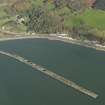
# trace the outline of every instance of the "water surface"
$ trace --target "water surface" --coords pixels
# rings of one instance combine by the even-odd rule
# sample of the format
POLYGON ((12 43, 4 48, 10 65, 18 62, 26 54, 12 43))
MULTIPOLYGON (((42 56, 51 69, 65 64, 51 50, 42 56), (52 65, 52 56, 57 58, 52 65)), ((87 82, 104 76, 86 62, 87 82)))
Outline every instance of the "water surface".
POLYGON ((99 94, 99 98, 95 100, 83 94, 78 92, 71 88, 66 86, 63 84, 49 77, 44 75, 36 70, 35 72, 31 67, 30 67, 15 60, 10 58, 3 55, 0 55, 0 105, 105 105, 105 81, 104 83, 105 77, 105 52, 96 51, 96 50, 89 48, 87 48, 76 45, 69 44, 58 41, 50 41, 46 39, 32 39, 28 40, 19 40, 3 42, 0 42, 0 50, 7 51, 12 53, 16 53, 28 59, 49 69, 69 79, 74 81, 87 88, 99 94))

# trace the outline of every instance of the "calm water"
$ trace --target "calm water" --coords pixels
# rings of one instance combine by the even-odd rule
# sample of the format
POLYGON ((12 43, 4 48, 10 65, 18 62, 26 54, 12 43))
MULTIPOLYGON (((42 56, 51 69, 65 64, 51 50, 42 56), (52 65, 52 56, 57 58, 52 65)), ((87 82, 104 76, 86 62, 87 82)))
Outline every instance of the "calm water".
POLYGON ((105 105, 105 52, 100 52, 89 48, 81 47, 76 45, 68 44, 61 42, 54 41, 50 41, 43 39, 37 39, 33 40, 20 40, 14 41, 0 42, 0 50, 2 50, 10 52, 14 52, 38 64, 42 65, 47 68, 61 75, 78 83, 83 86, 88 88, 99 94, 99 98, 95 100, 85 95, 78 92, 71 88, 64 85, 64 84, 60 83, 57 81, 48 77, 37 71, 35 71, 30 67, 28 66, 3 55, 0 55, 0 105, 105 105))
POLYGON ((105 10, 105 0, 96 0, 96 2, 94 6, 96 7, 94 8, 105 10))

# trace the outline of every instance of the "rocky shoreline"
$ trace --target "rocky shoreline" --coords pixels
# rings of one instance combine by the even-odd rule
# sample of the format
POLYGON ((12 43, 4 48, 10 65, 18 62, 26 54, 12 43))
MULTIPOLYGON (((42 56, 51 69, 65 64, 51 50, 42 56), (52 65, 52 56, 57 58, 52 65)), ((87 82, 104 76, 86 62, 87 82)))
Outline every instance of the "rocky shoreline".
MULTIPOLYGON (((67 43, 75 44, 80 45, 82 46, 91 48, 102 51, 105 51, 105 46, 104 46, 100 44, 94 43, 93 41, 85 40, 80 40, 74 39, 70 37, 64 36, 61 34, 39 34, 31 33, 33 34, 24 33, 20 33, 6 32, 2 32, 4 34, 6 34, 1 36, 0 37, 0 42, 5 41, 13 40, 28 39, 34 39, 38 38, 42 39, 55 40, 61 41, 67 43)), ((1 33, 1 30, 0 32, 1 33)))

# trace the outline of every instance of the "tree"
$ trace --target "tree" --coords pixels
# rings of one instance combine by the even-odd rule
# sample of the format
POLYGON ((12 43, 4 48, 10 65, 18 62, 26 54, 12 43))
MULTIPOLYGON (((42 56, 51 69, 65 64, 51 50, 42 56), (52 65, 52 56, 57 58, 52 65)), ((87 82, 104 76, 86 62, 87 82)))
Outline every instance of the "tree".
POLYGON ((85 4, 85 0, 66 0, 66 6, 74 11, 83 11, 85 9, 86 5, 85 4))
POLYGON ((40 33, 56 33, 61 31, 62 27, 61 23, 60 22, 60 17, 58 16, 56 16, 50 13, 44 9, 40 7, 38 8, 35 9, 35 8, 31 10, 31 11, 28 16, 29 17, 29 21, 27 23, 27 29, 28 31, 32 31, 40 33))
POLYGON ((86 1, 84 0, 45 0, 43 1, 44 3, 51 2, 54 4, 55 8, 58 8, 67 7, 73 11, 83 11, 85 9, 86 5, 86 1))

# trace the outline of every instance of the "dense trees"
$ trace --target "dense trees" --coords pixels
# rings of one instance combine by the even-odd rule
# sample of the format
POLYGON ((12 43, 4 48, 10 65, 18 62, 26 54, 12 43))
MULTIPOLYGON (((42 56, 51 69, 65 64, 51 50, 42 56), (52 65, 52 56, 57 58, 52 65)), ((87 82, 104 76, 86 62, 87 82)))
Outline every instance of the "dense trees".
MULTIPOLYGON (((73 36, 72 37, 78 38, 95 39, 95 40, 98 39, 102 44, 105 37, 105 31, 103 34, 102 32, 100 33, 97 31, 92 30, 94 23, 91 22, 92 25, 89 26, 88 21, 87 23, 88 18, 95 17, 96 17, 96 15, 94 16, 92 12, 89 8, 88 10, 91 12, 86 12, 85 9, 87 5, 86 4, 85 0, 31 0, 33 1, 25 0, 18 0, 18 1, 9 6, 4 9, 6 13, 10 14, 8 15, 12 15, 14 16, 18 14, 23 16, 21 17, 24 18, 25 22, 23 22, 23 23, 27 29, 28 32, 45 33, 71 33, 69 34, 73 36), (83 19, 85 16, 86 15, 86 21, 85 18, 83 21, 83 19), (85 14, 89 14, 90 15, 87 15, 85 14), (11 9, 10 7, 11 5, 11 9), (88 13, 92 13, 90 14, 88 13)), ((103 16, 102 14, 100 17, 103 16)), ((89 20, 90 21, 91 19, 89 20)))
POLYGON ((42 2, 46 3, 47 2, 51 2, 52 1, 53 5, 54 3, 55 8, 61 8, 65 6, 74 11, 80 11, 84 10, 86 6, 85 1, 85 0, 45 0, 42 2))
POLYGON ((61 32, 62 28, 62 24, 60 22, 60 17, 52 14, 47 11, 47 10, 40 7, 41 8, 35 8, 30 11, 28 17, 27 28, 28 26, 27 31, 30 31, 42 33, 54 33, 61 32))
POLYGON ((86 7, 85 2, 84 0, 67 0, 67 7, 70 8, 75 11, 83 11, 85 8, 86 7))

